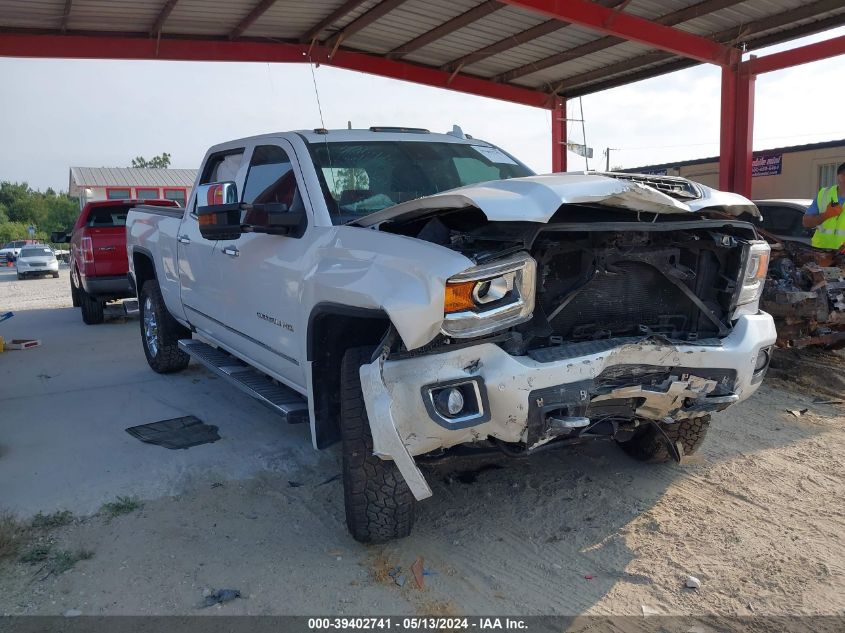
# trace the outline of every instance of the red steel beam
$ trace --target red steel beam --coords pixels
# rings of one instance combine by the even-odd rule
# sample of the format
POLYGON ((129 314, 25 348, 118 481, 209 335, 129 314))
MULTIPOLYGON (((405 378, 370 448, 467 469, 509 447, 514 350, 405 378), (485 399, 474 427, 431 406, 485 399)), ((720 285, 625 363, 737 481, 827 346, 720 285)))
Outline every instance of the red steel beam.
POLYGON ((260 42, 237 40, 205 40, 162 38, 158 41, 146 37, 61 35, 21 33, 0 33, 0 56, 44 58, 131 59, 194 61, 221 61, 299 63, 311 61, 337 67, 536 107, 547 108, 548 94, 519 86, 497 84, 484 78, 461 74, 455 75, 439 69, 347 50, 340 48, 332 56, 332 50, 324 45, 260 42))
POLYGON ((790 68, 795 66, 822 60, 845 54, 845 35, 838 37, 789 50, 753 59, 745 62, 748 72, 755 75, 790 68))
POLYGON ((732 191, 734 187, 734 166, 736 131, 736 106, 737 74, 736 65, 722 67, 721 89, 720 136, 719 183, 719 189, 725 191, 732 191))
POLYGON ((753 140, 754 100, 755 76, 749 72, 747 63, 739 63, 739 51, 734 56, 734 62, 722 69, 719 178, 719 189, 730 191, 750 197, 752 180, 753 140))
MULTIPOLYGON (((613 47, 625 41, 622 37, 606 36, 507 71, 494 78, 498 81, 511 81, 516 78, 527 75, 585 56, 613 47)), ((704 0, 693 5, 660 16, 654 19, 655 23, 671 27, 707 14, 721 10, 737 4, 744 0, 704 0)))
POLYGON ((617 36, 702 62, 723 65, 729 61, 730 48, 711 40, 683 31, 658 24, 652 21, 601 6, 587 0, 501 0, 506 3, 547 17, 569 22, 610 35, 617 36))
POLYGON ((734 174, 733 191, 750 198, 752 194, 753 133, 755 76, 747 72, 747 68, 741 64, 737 76, 736 139, 734 149, 734 174))
POLYGON ((552 171, 554 173, 567 171, 567 124, 566 99, 558 96, 554 101, 553 107, 551 111, 552 123, 552 171))

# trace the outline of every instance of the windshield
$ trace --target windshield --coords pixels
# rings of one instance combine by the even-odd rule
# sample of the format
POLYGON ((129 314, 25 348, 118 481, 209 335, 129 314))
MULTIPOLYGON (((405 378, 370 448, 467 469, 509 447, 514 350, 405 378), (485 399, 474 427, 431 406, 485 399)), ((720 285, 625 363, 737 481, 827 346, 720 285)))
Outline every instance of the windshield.
POLYGON ((29 247, 21 250, 20 255, 21 258, 33 257, 46 256, 52 256, 53 252, 50 248, 46 247, 29 247))
POLYGON ((321 182, 325 199, 334 224, 342 224, 402 202, 479 182, 535 175, 532 171, 502 150, 491 146, 443 142, 407 141, 357 141, 317 143, 310 144, 311 155, 321 182))

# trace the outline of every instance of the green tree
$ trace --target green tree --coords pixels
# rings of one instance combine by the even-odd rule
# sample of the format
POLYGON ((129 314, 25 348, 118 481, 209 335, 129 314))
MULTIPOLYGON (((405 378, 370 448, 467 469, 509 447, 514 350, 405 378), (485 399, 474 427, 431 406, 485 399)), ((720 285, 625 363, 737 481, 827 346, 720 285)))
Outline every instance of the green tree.
POLYGON ((171 156, 168 152, 163 152, 160 156, 155 156, 148 160, 141 156, 132 159, 132 168, 169 168, 171 156))
POLYGON ((28 227, 33 224, 37 229, 36 237, 41 240, 45 240, 51 231, 69 229, 78 217, 79 209, 78 200, 62 192, 57 193, 51 187, 44 193, 32 189, 25 183, 0 182, 0 237, 5 241, 28 238, 28 227))

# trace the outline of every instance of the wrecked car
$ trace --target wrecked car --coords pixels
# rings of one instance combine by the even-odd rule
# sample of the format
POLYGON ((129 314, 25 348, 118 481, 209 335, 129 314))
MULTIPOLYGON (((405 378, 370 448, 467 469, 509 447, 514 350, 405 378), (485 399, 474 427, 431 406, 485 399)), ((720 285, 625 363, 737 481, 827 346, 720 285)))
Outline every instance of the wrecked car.
POLYGON ((538 176, 505 150, 461 133, 435 134, 412 128, 371 128, 367 130, 313 130, 265 135, 223 143, 208 150, 186 209, 138 206, 127 215, 127 245, 131 277, 139 297, 141 342, 151 369, 163 373, 182 370, 192 357, 292 422, 308 423, 315 448, 341 443, 347 525, 353 537, 366 543, 406 536, 414 523, 415 504, 433 494, 419 464, 463 446, 495 450, 517 458, 586 440, 614 440, 625 453, 644 461, 678 460, 700 448, 712 415, 752 395, 764 377, 776 335, 772 318, 758 308, 771 249, 750 224, 734 217, 757 209, 747 199, 677 178, 617 174, 567 173, 538 176))
POLYGON ((778 334, 777 346, 800 348, 815 346, 837 349, 845 347, 845 253, 811 246, 813 230, 803 226, 802 219, 812 200, 787 199, 754 201, 763 217, 748 220, 756 222, 762 236, 769 241, 772 251, 767 281, 761 300, 762 307, 774 317, 778 334))

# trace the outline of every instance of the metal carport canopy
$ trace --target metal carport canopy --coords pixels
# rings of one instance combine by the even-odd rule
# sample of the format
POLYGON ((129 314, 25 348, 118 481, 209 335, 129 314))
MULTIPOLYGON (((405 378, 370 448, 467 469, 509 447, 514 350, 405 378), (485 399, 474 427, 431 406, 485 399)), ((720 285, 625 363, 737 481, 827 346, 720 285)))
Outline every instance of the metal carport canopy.
POLYGON ((711 63, 723 67, 720 186, 746 193, 750 185, 750 131, 753 114, 753 78, 757 74, 842 53, 838 42, 788 51, 770 65, 763 58, 742 62, 740 54, 845 24, 845 1, 835 0, 436 0, 0 0, 0 55, 30 57, 188 60, 198 61, 314 62, 552 110, 553 122, 553 169, 566 169, 565 100, 702 63, 711 63))

